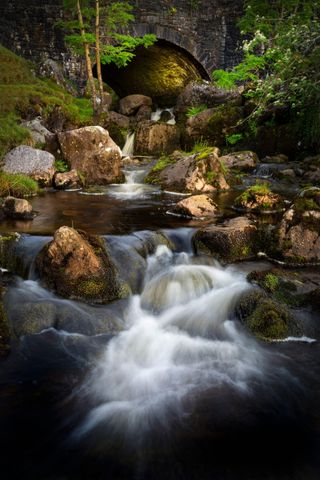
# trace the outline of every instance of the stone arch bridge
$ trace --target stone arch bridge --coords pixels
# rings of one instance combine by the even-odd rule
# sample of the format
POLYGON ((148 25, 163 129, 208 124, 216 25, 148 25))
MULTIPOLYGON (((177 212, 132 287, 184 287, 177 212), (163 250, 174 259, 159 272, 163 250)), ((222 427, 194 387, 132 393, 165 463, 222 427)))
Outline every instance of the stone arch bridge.
MULTIPOLYGON (((236 24, 241 15, 243 0, 129 0, 134 9, 135 21, 129 26, 129 34, 142 35, 146 33, 154 33, 159 40, 152 48, 138 48, 136 57, 127 68, 121 69, 108 65, 103 72, 105 81, 121 95, 132 93, 144 93, 157 98, 161 104, 168 102, 168 89, 171 84, 170 96, 174 95, 189 81, 200 77, 208 79, 215 68, 223 68, 233 66, 238 59, 239 34, 236 24)), ((0 4, 0 43, 29 59, 38 62, 42 62, 50 58, 62 64, 65 75, 80 86, 84 76, 84 64, 65 45, 62 31, 54 25, 63 15, 62 0, 2 0, 0 4)))

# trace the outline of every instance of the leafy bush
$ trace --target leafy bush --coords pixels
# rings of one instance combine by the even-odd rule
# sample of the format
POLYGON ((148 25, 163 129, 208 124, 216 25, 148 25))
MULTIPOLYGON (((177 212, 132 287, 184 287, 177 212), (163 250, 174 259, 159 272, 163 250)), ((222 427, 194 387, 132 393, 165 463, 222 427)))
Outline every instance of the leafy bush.
POLYGON ((11 174, 0 172, 0 196, 3 197, 7 196, 22 197, 34 195, 39 192, 39 187, 36 181, 27 176, 20 174, 11 174))

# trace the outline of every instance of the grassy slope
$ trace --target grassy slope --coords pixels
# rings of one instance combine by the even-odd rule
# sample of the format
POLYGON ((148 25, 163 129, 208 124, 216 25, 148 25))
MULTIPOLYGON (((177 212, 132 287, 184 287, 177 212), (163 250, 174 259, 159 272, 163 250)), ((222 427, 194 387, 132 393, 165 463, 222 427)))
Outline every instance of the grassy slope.
POLYGON ((40 115, 45 118, 49 116, 56 105, 60 106, 64 114, 70 123, 79 126, 92 123, 92 108, 89 100, 85 98, 75 98, 62 88, 58 86, 51 80, 37 78, 34 73, 34 66, 29 62, 16 55, 0 45, 0 159, 12 148, 20 144, 32 144, 29 131, 19 125, 21 119, 31 116, 40 115))

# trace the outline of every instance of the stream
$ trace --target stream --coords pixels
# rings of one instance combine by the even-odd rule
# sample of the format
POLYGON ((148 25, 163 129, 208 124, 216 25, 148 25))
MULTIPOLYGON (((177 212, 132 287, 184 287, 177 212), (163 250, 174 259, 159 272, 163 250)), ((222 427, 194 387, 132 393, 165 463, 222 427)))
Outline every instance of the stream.
MULTIPOLYGON (((43 325, 38 334, 25 335, 2 364, 0 375, 0 414, 1 478, 32 480, 221 480, 311 480, 319 478, 320 466, 320 356, 319 342, 310 340, 262 343, 248 334, 236 318, 235 307, 240 296, 251 288, 245 277, 252 270, 268 268, 269 264, 250 262, 223 267, 211 257, 195 255, 191 236, 202 222, 168 215, 168 208, 182 197, 142 183, 149 167, 142 165, 125 169, 126 184, 107 186, 96 194, 76 192, 49 192, 32 200, 34 209, 41 213, 31 222, 4 222, 2 231, 17 230, 23 234, 19 248, 28 275, 26 279, 16 278, 7 291, 5 301, 11 323, 18 333, 30 309, 34 312, 31 320, 43 325), (44 244, 49 241, 54 230, 64 224, 102 235, 122 277, 131 284, 132 297, 102 307, 60 298, 40 285, 34 266, 34 259, 44 244)), ((220 205, 227 205, 234 192, 220 195, 220 205)))

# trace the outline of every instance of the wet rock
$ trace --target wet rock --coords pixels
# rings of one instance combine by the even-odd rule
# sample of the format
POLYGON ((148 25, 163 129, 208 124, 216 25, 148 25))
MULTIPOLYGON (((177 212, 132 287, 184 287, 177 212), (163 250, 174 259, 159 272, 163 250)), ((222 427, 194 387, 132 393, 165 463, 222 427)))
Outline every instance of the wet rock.
POLYGON ((183 216, 192 217, 200 217, 211 216, 217 213, 218 207, 208 195, 195 195, 180 201, 171 209, 172 212, 183 216))
POLYGON ((187 156, 175 155, 169 157, 169 161, 162 170, 155 166, 148 176, 146 180, 151 183, 159 184, 163 189, 178 192, 212 192, 218 190, 225 190, 229 188, 224 176, 225 169, 218 156, 220 150, 212 148, 202 153, 187 156))
POLYGON ((106 119, 104 126, 107 129, 112 125, 116 126, 122 129, 129 129, 130 121, 128 116, 112 111, 110 111, 106 119))
POLYGON ((152 105, 152 100, 150 97, 143 95, 138 94, 134 94, 125 97, 120 100, 120 113, 123 115, 132 115, 136 113, 140 107, 144 106, 148 106, 151 107, 152 105))
POLYGON ((209 108, 231 101, 241 104, 242 102, 241 95, 236 91, 224 90, 219 88, 208 82, 190 82, 181 93, 177 99, 175 110, 178 113, 185 113, 189 107, 195 107, 201 105, 205 105, 209 108))
POLYGON ((20 235, 16 233, 8 234, 0 234, 0 263, 1 267, 10 271, 18 274, 22 274, 22 263, 20 259, 17 254, 17 247, 20 237, 20 235))
POLYGON ((54 166, 55 158, 51 153, 23 145, 12 149, 3 159, 3 166, 2 168, 4 172, 14 174, 19 173, 27 175, 38 181, 43 186, 51 186, 53 176, 55 171, 54 166))
POLYGON ((296 198, 291 208, 284 213, 279 230, 279 247, 285 259, 292 262, 303 263, 307 262, 310 263, 320 261, 320 189, 313 188, 306 191, 300 196, 296 198))
POLYGON ((276 155, 263 157, 262 163, 275 163, 279 164, 283 163, 287 163, 289 159, 287 155, 283 154, 280 154, 276 155))
POLYGON ((137 123, 145 121, 149 121, 151 118, 152 110, 151 106, 147 105, 142 105, 139 109, 136 115, 135 120, 137 123))
POLYGON ((210 254, 219 260, 225 262, 231 262, 243 260, 252 257, 256 251, 257 228, 247 217, 238 217, 227 221, 220 225, 210 225, 197 231, 193 238, 194 243, 197 253, 203 253, 210 254))
POLYGON ((258 338, 270 340, 285 338, 289 335, 293 335, 297 333, 297 326, 288 309, 284 306, 267 297, 263 292, 254 290, 246 293, 241 299, 236 309, 236 311, 240 319, 240 320, 249 331, 258 338))
POLYGON ((69 164, 72 170, 77 170, 84 177, 86 185, 95 184, 99 185, 120 182, 123 177, 121 170, 121 150, 110 137, 108 131, 99 126, 91 126, 59 133, 58 137, 62 153, 64 158, 69 164))
POLYGON ((61 173, 56 173, 54 177, 54 185, 56 189, 77 189, 81 187, 82 183, 76 170, 70 170, 72 171, 61 173))
POLYGON ((45 145, 48 137, 51 137, 52 133, 42 124, 42 117, 38 117, 32 120, 28 121, 26 121, 21 123, 22 126, 29 129, 31 133, 31 135, 35 143, 41 144, 45 145))
POLYGON ((119 278, 117 270, 106 249, 104 239, 89 235, 84 232, 79 232, 69 227, 64 226, 59 228, 54 235, 54 239, 41 250, 36 259, 36 265, 42 281, 59 294, 65 297, 78 299, 94 303, 105 303, 130 295, 130 288, 119 278))
POLYGON ((231 169, 234 168, 241 171, 251 171, 255 169, 259 161, 257 154, 251 151, 241 151, 239 152, 234 152, 220 157, 220 160, 226 167, 231 169))
POLYGON ((28 200, 15 198, 10 196, 5 199, 2 207, 4 214, 7 218, 16 219, 29 220, 34 217, 32 206, 28 200))
POLYGON ((278 210, 283 208, 284 204, 282 198, 277 194, 272 193, 268 185, 266 184, 257 184, 252 186, 247 189, 239 196, 235 199, 234 206, 249 211, 262 213, 267 212, 278 210))
POLYGON ((10 318, 14 335, 18 338, 25 335, 38 333, 45 329, 50 328, 55 326, 57 311, 56 307, 53 303, 47 302, 36 303, 28 302, 30 303, 25 303, 18 308, 14 308, 10 313, 10 318))
POLYGON ((296 177, 296 175, 294 169, 288 168, 286 168, 286 169, 278 171, 278 175, 280 178, 287 179, 295 179, 296 177))
POLYGON ((170 154, 180 146, 180 133, 178 127, 175 125, 170 125, 162 123, 155 123, 150 121, 146 121, 139 124, 136 131, 134 152, 138 155, 145 155, 170 154))

